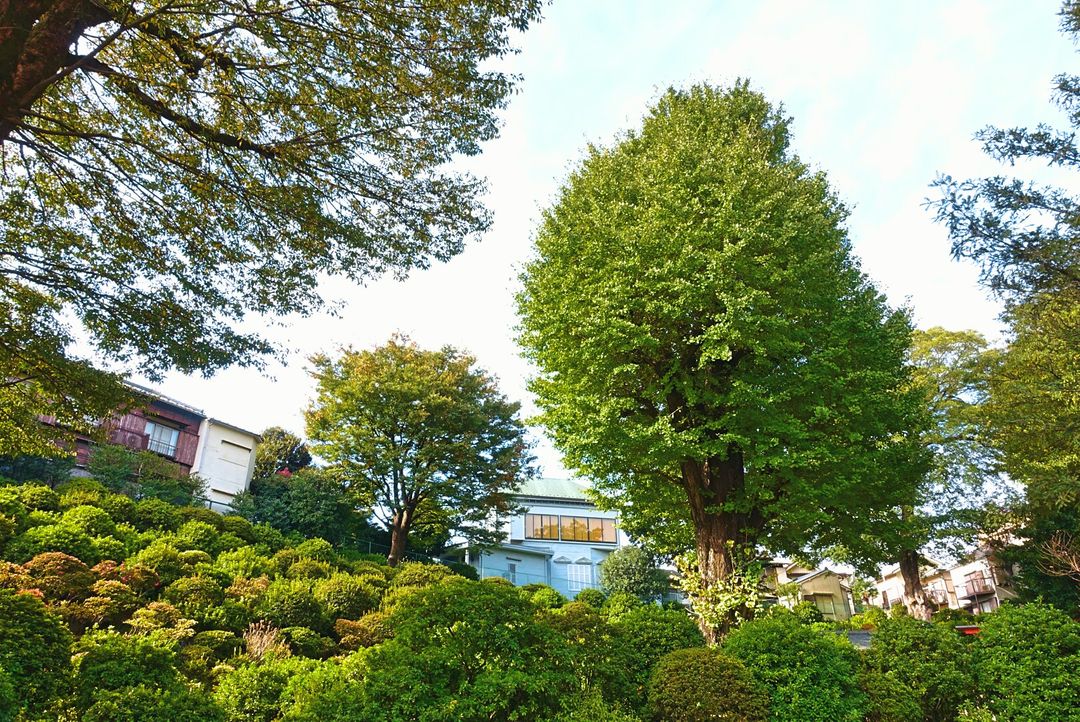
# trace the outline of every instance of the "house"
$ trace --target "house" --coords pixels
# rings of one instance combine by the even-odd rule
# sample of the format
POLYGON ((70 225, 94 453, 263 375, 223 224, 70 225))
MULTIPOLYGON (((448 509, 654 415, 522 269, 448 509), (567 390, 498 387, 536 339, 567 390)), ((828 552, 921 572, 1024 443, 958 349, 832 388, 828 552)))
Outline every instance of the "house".
MULTIPOLYGON (((108 441, 138 451, 150 451, 174 462, 182 474, 196 474, 206 481, 208 501, 211 508, 221 511, 226 510, 234 497, 248 488, 254 467, 256 446, 260 440, 259 435, 211 417, 201 410, 148 388, 131 385, 151 399, 147 406, 102 420, 100 425, 105 430, 108 441)), ((93 452, 93 443, 83 436, 76 439, 76 468, 84 473, 93 452)))
MULTIPOLYGON (((939 609, 958 608, 952 575, 949 566, 938 560, 923 556, 920 568, 920 574, 927 596, 939 609)), ((885 568, 880 579, 876 581, 874 586, 878 593, 876 600, 870 601, 886 610, 896 605, 906 606, 907 598, 904 592, 905 587, 898 563, 885 568)))
MULTIPOLYGON (((923 586, 931 600, 941 609, 963 609, 973 613, 989 612, 998 608, 1003 601, 1017 598, 1012 585, 1014 570, 999 561, 988 546, 983 545, 960 564, 949 565, 924 557, 920 573, 923 586)), ((875 585, 879 593, 877 603, 886 610, 895 604, 906 604, 903 580, 897 564, 887 568, 875 585)))
POLYGON ((814 604, 826 620, 841 621, 849 619, 854 614, 854 603, 851 593, 849 575, 828 568, 814 569, 797 563, 784 560, 773 560, 766 565, 766 587, 779 592, 783 585, 794 585, 795 593, 786 595, 779 593, 771 601, 791 607, 798 601, 808 601, 814 604))
POLYGON ((587 484, 573 480, 542 478, 525 481, 513 499, 521 511, 500 524, 506 536, 497 546, 483 550, 471 547, 459 547, 447 556, 474 566, 481 577, 502 577, 517 585, 540 583, 549 585, 571 599, 582 589, 598 587, 598 569, 611 552, 629 544, 629 538, 618 528, 616 512, 598 510, 586 494, 587 484))

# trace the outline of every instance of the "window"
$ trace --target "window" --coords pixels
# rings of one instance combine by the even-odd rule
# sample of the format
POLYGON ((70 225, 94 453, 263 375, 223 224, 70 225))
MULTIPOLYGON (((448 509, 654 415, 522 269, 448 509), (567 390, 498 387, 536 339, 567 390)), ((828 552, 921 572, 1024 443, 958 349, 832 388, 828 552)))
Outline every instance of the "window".
POLYGON ((517 585, 517 564, 512 562, 508 562, 507 566, 507 570, 505 578, 513 584, 517 585))
POLYGON ((833 597, 819 594, 813 596, 813 600, 823 616, 830 619, 835 617, 835 603, 833 597))
POLYGON ((574 563, 567 565, 568 587, 571 592, 577 592, 592 586, 592 564, 578 564, 574 563))
POLYGON ((146 422, 145 433, 149 438, 148 450, 170 457, 175 455, 178 440, 179 430, 156 422, 146 422))
POLYGON ((614 520, 610 519, 592 517, 537 514, 526 514, 526 538, 605 543, 615 544, 617 540, 614 520))
POLYGON ((526 538, 543 539, 551 539, 555 540, 559 539, 559 515, 526 514, 526 538))

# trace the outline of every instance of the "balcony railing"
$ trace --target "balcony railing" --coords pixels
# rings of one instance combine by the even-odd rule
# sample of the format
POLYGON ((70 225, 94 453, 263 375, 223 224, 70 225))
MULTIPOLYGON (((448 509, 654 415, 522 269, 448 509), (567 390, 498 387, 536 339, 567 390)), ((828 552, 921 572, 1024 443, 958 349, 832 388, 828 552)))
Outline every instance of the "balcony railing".
POLYGON ((949 600, 947 590, 938 588, 928 588, 926 593, 930 600, 939 605, 948 604, 949 600))
POLYGON ((994 593, 995 589, 992 583, 989 579, 983 577, 969 580, 965 583, 965 597, 973 597, 978 595, 994 593))
POLYGON ((150 439, 147 446, 150 451, 174 458, 177 446, 174 444, 169 444, 160 440, 150 439))

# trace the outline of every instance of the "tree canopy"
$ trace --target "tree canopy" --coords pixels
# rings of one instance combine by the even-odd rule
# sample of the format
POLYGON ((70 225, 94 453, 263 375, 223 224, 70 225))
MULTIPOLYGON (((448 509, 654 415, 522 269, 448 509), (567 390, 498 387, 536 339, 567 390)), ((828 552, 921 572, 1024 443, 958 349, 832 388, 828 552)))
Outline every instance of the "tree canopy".
POLYGON ((387 344, 370 351, 345 350, 338 358, 312 357, 318 393, 306 413, 307 431, 316 453, 332 465, 358 498, 369 500, 376 517, 391 534, 390 562, 395 565, 406 551, 410 531, 418 525, 452 530, 471 541, 494 541, 501 534, 490 526, 493 516, 509 510, 509 495, 533 469, 516 403, 508 401, 498 390, 494 378, 475 366, 475 359, 449 346, 436 351, 422 349, 404 337, 393 337, 387 344))
POLYGON ((256 449, 256 458, 252 478, 259 479, 269 477, 286 469, 289 473, 295 473, 311 464, 312 458, 304 441, 294 434, 280 427, 275 426, 266 428, 260 435, 261 439, 256 449))
MULTIPOLYGON (((1004 466, 1009 475, 1027 486, 1029 499, 1045 507, 1068 507, 1080 500, 1080 353, 1080 196, 1038 181, 1003 175, 958 181, 946 175, 934 182, 940 196, 930 204, 949 231, 954 256, 978 262, 985 285, 1007 303, 1003 317, 1013 333, 1000 371, 994 375, 988 408, 998 445, 1004 453, 1004 466)), ((1055 100, 1071 127, 1062 130, 1043 123, 1033 129, 987 127, 975 135, 989 156, 1011 167, 1026 161, 1075 172, 1080 166, 1080 150, 1075 133, 1080 126, 1080 76, 1062 73, 1055 80, 1055 100)), ((1063 31, 1080 38, 1080 3, 1069 1, 1061 11, 1063 31)))
POLYGON ((518 300, 522 321, 520 341, 540 372, 532 382, 545 424, 570 467, 597 480, 595 488, 606 504, 618 508, 629 533, 646 536, 674 521, 675 530, 693 528, 696 537, 681 536, 682 548, 694 546, 706 580, 716 583, 732 571, 731 544, 794 553, 840 545, 858 549, 871 525, 886 523, 883 512, 909 499, 913 489, 894 472, 910 450, 904 436, 919 400, 911 391, 905 360, 911 329, 905 313, 892 310, 860 271, 843 227, 846 212, 821 174, 812 172, 789 148, 789 118, 742 82, 727 90, 704 86, 666 92, 649 112, 640 131, 628 132, 609 148, 592 147, 541 222, 536 238, 537 256, 526 267, 518 300))
POLYGON ((359 281, 390 271, 400 274, 452 257, 490 222, 479 200, 483 182, 446 165, 457 156, 474 154, 498 132, 496 111, 505 104, 515 81, 490 62, 512 51, 510 36, 540 18, 539 0, 423 0, 405 5, 366 0, 207 0, 130 3, 113 0, 29 0, 0 3, 0 308, 6 319, 0 353, 3 410, 52 413, 47 404, 69 401, 71 422, 114 405, 121 386, 109 375, 87 380, 85 366, 67 355, 73 338, 87 339, 103 356, 154 377, 169 369, 206 373, 234 363, 254 364, 275 349, 245 318, 254 315, 308 314, 321 307, 317 278, 331 272, 359 281))

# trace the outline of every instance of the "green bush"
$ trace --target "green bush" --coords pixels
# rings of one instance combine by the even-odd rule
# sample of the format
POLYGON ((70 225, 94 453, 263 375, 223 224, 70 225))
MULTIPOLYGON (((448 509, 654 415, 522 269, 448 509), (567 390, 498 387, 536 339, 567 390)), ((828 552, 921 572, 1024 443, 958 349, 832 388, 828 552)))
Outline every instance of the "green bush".
POLYGON ((95 695, 93 704, 81 714, 80 722, 224 722, 225 718, 221 709, 204 693, 183 687, 158 688, 151 685, 139 685, 118 690, 102 691, 95 695))
POLYGON ((950 628, 961 625, 970 625, 974 624, 974 617, 969 611, 962 609, 945 608, 933 613, 931 620, 935 623, 949 626, 950 628))
POLYGON ((979 617, 980 631, 972 644, 972 661, 980 699, 998 721, 1031 720, 1080 720, 1080 625, 1058 609, 1040 602, 1021 605, 1004 605, 993 613, 979 617))
POLYGON ((111 625, 116 625, 126 620, 139 605, 139 600, 133 589, 123 582, 112 580, 99 580, 92 585, 91 594, 82 605, 85 612, 85 617, 88 623, 102 626, 111 625))
POLYGON ((608 702, 625 704, 639 709, 643 704, 644 679, 635 679, 633 657, 641 653, 627 644, 619 630, 609 623, 606 618, 591 606, 575 601, 549 613, 544 617, 569 646, 571 665, 580 686, 585 689, 598 690, 608 702))
POLYGON ((327 579, 316 581, 313 587, 314 596, 323 607, 328 618, 332 620, 343 619, 356 619, 378 607, 381 596, 380 590, 371 584, 367 577, 359 577, 339 572, 327 579))
POLYGON ((309 558, 302 558, 290 565, 285 574, 288 578, 301 579, 325 579, 330 577, 333 572, 333 567, 327 562, 309 558))
POLYGON ((318 538, 311 538, 294 547, 298 557, 305 559, 311 559, 328 563, 336 563, 337 557, 332 545, 324 539, 318 538))
POLYGON ((226 515, 220 517, 220 528, 223 533, 230 533, 241 539, 246 544, 251 544, 256 542, 256 535, 253 526, 250 521, 243 517, 238 515, 226 515))
POLYGON ((624 615, 632 610, 643 607, 643 603, 640 598, 627 592, 615 592, 607 596, 601 607, 601 611, 610 619, 615 620, 624 615))
POLYGON ((61 524, 33 527, 11 540, 6 547, 5 554, 9 560, 22 563, 40 554, 48 552, 61 552, 78 558, 90 564, 96 563, 96 551, 92 538, 82 531, 61 524))
POLYGON ((149 498, 140 500, 136 503, 133 522, 134 526, 141 531, 151 530, 168 531, 174 531, 179 528, 183 520, 177 508, 173 505, 160 499, 149 498))
POLYGON ((824 722, 860 722, 864 716, 868 701, 858 685, 858 653, 844 637, 827 632, 820 632, 802 623, 791 613, 779 612, 770 616, 747 622, 730 634, 723 643, 723 650, 741 660, 750 670, 754 677, 771 695, 771 720, 778 722, 809 722, 817 720, 824 722))
POLYGON ((58 512, 60 507, 60 495, 47 486, 33 483, 29 483, 18 487, 18 496, 28 511, 39 511, 58 512))
POLYGON ((32 595, 0 588, 0 667, 6 674, 15 692, 15 704, 18 709, 25 709, 33 716, 43 712, 48 705, 66 693, 69 685, 72 636, 59 617, 49 611, 39 599, 32 595))
POLYGON ((666 573, 656 567, 653 557, 647 551, 635 546, 626 546, 613 551, 600 565, 599 576, 600 587, 606 594, 626 593, 647 601, 658 599, 670 589, 670 582, 666 573))
POLYGON ((179 507, 177 510, 184 523, 192 521, 198 521, 209 525, 219 532, 224 531, 224 517, 216 512, 204 506, 199 506, 190 505, 179 507))
POLYGON ((364 696, 379 713, 377 719, 547 719, 560 712, 561 702, 574 691, 575 681, 569 662, 569 650, 554 630, 536 616, 534 607, 515 589, 456 577, 414 592, 400 599, 389 616, 394 638, 366 651, 363 658, 370 672, 364 677, 364 696))
POLYGON ((564 711, 554 718, 553 722, 640 722, 640 718, 625 712, 616 705, 610 704, 601 693, 593 689, 569 698, 564 704, 564 711))
POLYGON ((949 721, 956 718, 959 708, 971 695, 973 688, 968 649, 957 633, 947 626, 904 617, 883 621, 872 636, 870 648, 863 657, 863 685, 870 699, 869 719, 884 722, 901 721, 896 712, 898 691, 905 690, 916 703, 920 718, 929 722, 949 721), (882 695, 880 705, 875 693, 882 695))
POLYGON ((220 534, 216 527, 203 521, 193 520, 182 524, 176 533, 175 543, 178 548, 185 551, 196 550, 212 555, 216 554, 218 550, 218 541, 220 534))
POLYGON ((133 524, 136 517, 136 502, 129 497, 123 494, 112 494, 103 499, 100 506, 110 517, 115 523, 126 523, 133 524))
POLYGON ((0 487, 0 515, 9 517, 15 522, 16 528, 21 530, 25 524, 29 511, 23 502, 19 491, 17 487, 0 487))
POLYGON ((797 603, 792 607, 791 612, 802 624, 814 624, 824 622, 824 616, 813 601, 803 600, 797 603))
POLYGON ((90 536, 106 536, 112 534, 115 530, 115 523, 105 510, 94 506, 83 505, 70 508, 62 514, 61 523, 81 531, 90 536))
POLYGON ((249 578, 271 574, 273 567, 270 558, 259 554, 253 546, 245 546, 235 550, 221 552, 214 563, 217 568, 235 578, 241 577, 249 578))
POLYGON ((225 713, 225 719, 229 722, 273 722, 280 719, 288 701, 284 694, 290 681, 297 676, 314 668, 315 664, 312 660, 297 658, 270 658, 260 663, 241 666, 223 675, 213 696, 225 713))
POLYGON ((652 718, 658 722, 707 722, 713 720, 729 720, 733 722, 764 722, 768 717, 768 696, 755 686, 750 674, 741 662, 714 648, 681 649, 666 654, 657 662, 649 683, 648 700, 652 718))
POLYGON ((39 589, 48 600, 69 600, 82 599, 88 596, 92 585, 96 579, 95 573, 82 561, 70 555, 58 552, 50 552, 37 555, 23 566, 31 581, 33 587, 39 589))
POLYGON ((15 722, 16 718, 20 710, 20 706, 11 677, 3 668, 0 668, 0 722, 15 722))
POLYGON ((168 586, 162 593, 162 599, 174 605, 186 616, 193 617, 207 608, 219 606, 225 601, 224 589, 217 581, 206 576, 196 575, 178 579, 168 586))
POLYGON ((282 630, 282 634, 292 652, 299 656, 316 659, 322 659, 329 656, 335 650, 336 644, 333 640, 306 627, 289 627, 282 630))
POLYGON ((335 623, 335 632, 340 640, 340 647, 345 650, 355 650, 374 646, 391 638, 393 633, 387 613, 379 611, 372 611, 356 620, 338 619, 335 623))
POLYGON ((122 561, 127 555, 127 548, 123 541, 113 536, 97 536, 92 539, 94 551, 94 558, 101 560, 105 560, 122 561))
POLYGON ((530 595, 530 599, 534 605, 541 609, 555 609, 564 605, 567 601, 565 597, 552 587, 545 585, 536 585, 538 587, 530 595))
POLYGON ((60 497, 59 507, 62 511, 76 506, 83 505, 99 506, 109 493, 108 489, 96 480, 87 478, 73 478, 55 487, 60 497))
POLYGON ((267 523, 257 523, 252 525, 251 530, 256 544, 265 547, 267 553, 273 553, 279 550, 285 546, 286 542, 284 535, 274 527, 267 523))
POLYGON ((654 605, 645 605, 631 609, 613 621, 612 625, 618 635, 618 641, 622 654, 621 663, 624 667, 629 690, 627 701, 634 709, 641 709, 645 702, 647 687, 657 660, 663 656, 678 649, 702 647, 705 641, 697 625, 685 611, 666 610, 654 605))
POLYGON ((158 576, 161 584, 166 585, 170 584, 186 574, 190 567, 182 558, 180 552, 169 540, 161 539, 154 542, 130 558, 127 563, 151 570, 158 576))
POLYGON ((601 609, 606 599, 606 595, 598 589, 587 588, 578 592, 574 599, 574 601, 586 604, 598 610, 601 609))
POLYGON ((446 579, 458 576, 454 571, 445 565, 437 564, 430 564, 419 562, 404 562, 397 567, 397 571, 390 583, 392 588, 422 588, 436 584, 446 579))
POLYGON ((471 565, 461 562, 447 562, 445 566, 458 575, 468 579, 476 581, 479 580, 479 575, 477 569, 471 565))
POLYGON ((77 708, 84 711, 94 704, 96 696, 102 691, 116 691, 141 685, 158 689, 174 689, 182 685, 182 680, 176 668, 176 655, 174 651, 154 644, 149 638, 138 636, 126 636, 110 631, 92 631, 84 635, 76 645, 75 670, 75 700, 77 708))
POLYGON ((327 631, 330 626, 318 601, 313 594, 310 582, 306 580, 278 579, 271 582, 255 610, 258 616, 269 621, 278 628, 302 626, 321 632, 327 631))

